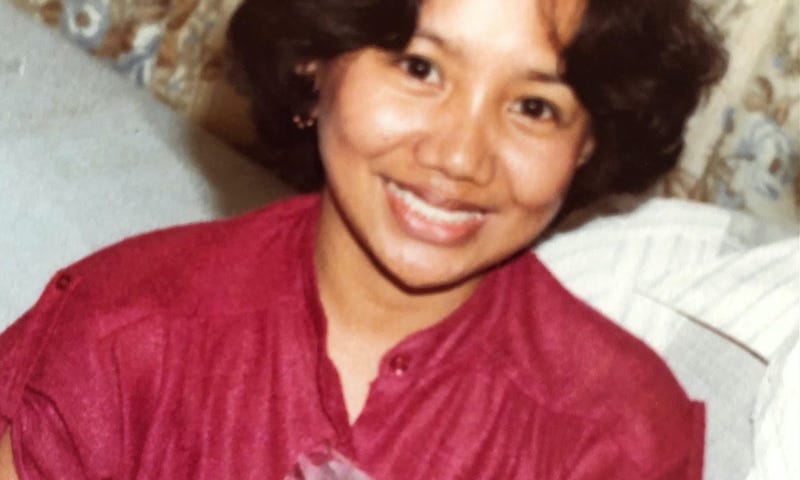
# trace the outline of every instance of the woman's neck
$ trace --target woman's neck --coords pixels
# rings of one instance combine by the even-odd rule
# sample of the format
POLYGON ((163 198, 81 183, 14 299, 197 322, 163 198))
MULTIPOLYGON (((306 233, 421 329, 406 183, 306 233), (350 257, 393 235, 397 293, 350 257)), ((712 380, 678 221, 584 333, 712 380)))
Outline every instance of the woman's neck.
POLYGON ((346 409, 351 423, 355 422, 367 399, 370 383, 377 375, 380 361, 385 353, 410 334, 433 325, 457 308, 469 297, 479 282, 479 278, 455 287, 431 292, 413 292, 397 284, 370 256, 354 237, 327 193, 323 193, 322 205, 314 251, 314 259, 319 293, 327 321, 326 349, 329 356, 338 370, 346 409))

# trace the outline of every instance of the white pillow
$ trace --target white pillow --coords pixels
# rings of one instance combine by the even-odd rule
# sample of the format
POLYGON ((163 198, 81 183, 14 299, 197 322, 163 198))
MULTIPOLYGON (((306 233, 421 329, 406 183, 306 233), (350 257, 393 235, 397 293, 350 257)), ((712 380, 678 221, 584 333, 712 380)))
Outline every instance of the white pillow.
POLYGON ((755 431, 754 446, 756 454, 754 466, 746 480, 771 480, 797 478, 800 474, 800 349, 797 329, 778 350, 769 366, 763 383, 760 390, 754 414, 755 431))
POLYGON ((730 337, 766 360, 770 359, 785 340, 797 327, 797 323, 800 318, 800 242, 797 237, 784 240, 737 253, 729 253, 718 258, 681 271, 668 273, 659 278, 644 280, 638 284, 641 291, 652 298, 730 337))

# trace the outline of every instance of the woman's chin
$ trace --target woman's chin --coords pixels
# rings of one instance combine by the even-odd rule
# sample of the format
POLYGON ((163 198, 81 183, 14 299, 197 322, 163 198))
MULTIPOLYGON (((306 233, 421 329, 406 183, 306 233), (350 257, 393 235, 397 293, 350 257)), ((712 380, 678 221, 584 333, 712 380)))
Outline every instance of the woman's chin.
POLYGON ((417 263, 398 263, 389 261, 383 264, 384 272, 396 286, 408 292, 427 293, 439 292, 457 289, 478 280, 482 276, 481 272, 466 268, 459 268, 450 263, 441 264, 437 262, 417 263))

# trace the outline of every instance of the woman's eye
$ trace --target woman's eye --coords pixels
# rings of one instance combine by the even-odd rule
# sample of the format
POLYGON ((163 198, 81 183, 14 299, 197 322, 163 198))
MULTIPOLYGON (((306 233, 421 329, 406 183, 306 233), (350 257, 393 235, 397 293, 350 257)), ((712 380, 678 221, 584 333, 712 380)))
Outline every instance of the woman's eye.
POLYGON ((432 62, 422 57, 412 55, 404 57, 400 62, 400 65, 406 73, 423 82, 434 83, 440 81, 440 76, 437 68, 432 62))
POLYGON ((515 111, 532 119, 539 121, 559 121, 559 111, 553 104, 548 101, 538 97, 531 97, 520 100, 515 107, 515 111))

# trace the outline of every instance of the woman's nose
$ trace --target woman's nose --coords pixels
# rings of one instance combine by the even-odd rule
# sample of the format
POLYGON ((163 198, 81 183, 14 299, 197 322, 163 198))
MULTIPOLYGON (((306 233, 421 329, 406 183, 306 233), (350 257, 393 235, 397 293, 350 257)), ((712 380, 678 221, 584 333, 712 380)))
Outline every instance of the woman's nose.
POLYGON ((440 171, 444 175, 454 180, 471 182, 480 185, 487 185, 494 177, 495 163, 490 137, 490 120, 478 109, 471 109, 459 106, 455 101, 433 113, 418 153, 418 162, 423 166, 440 171))

